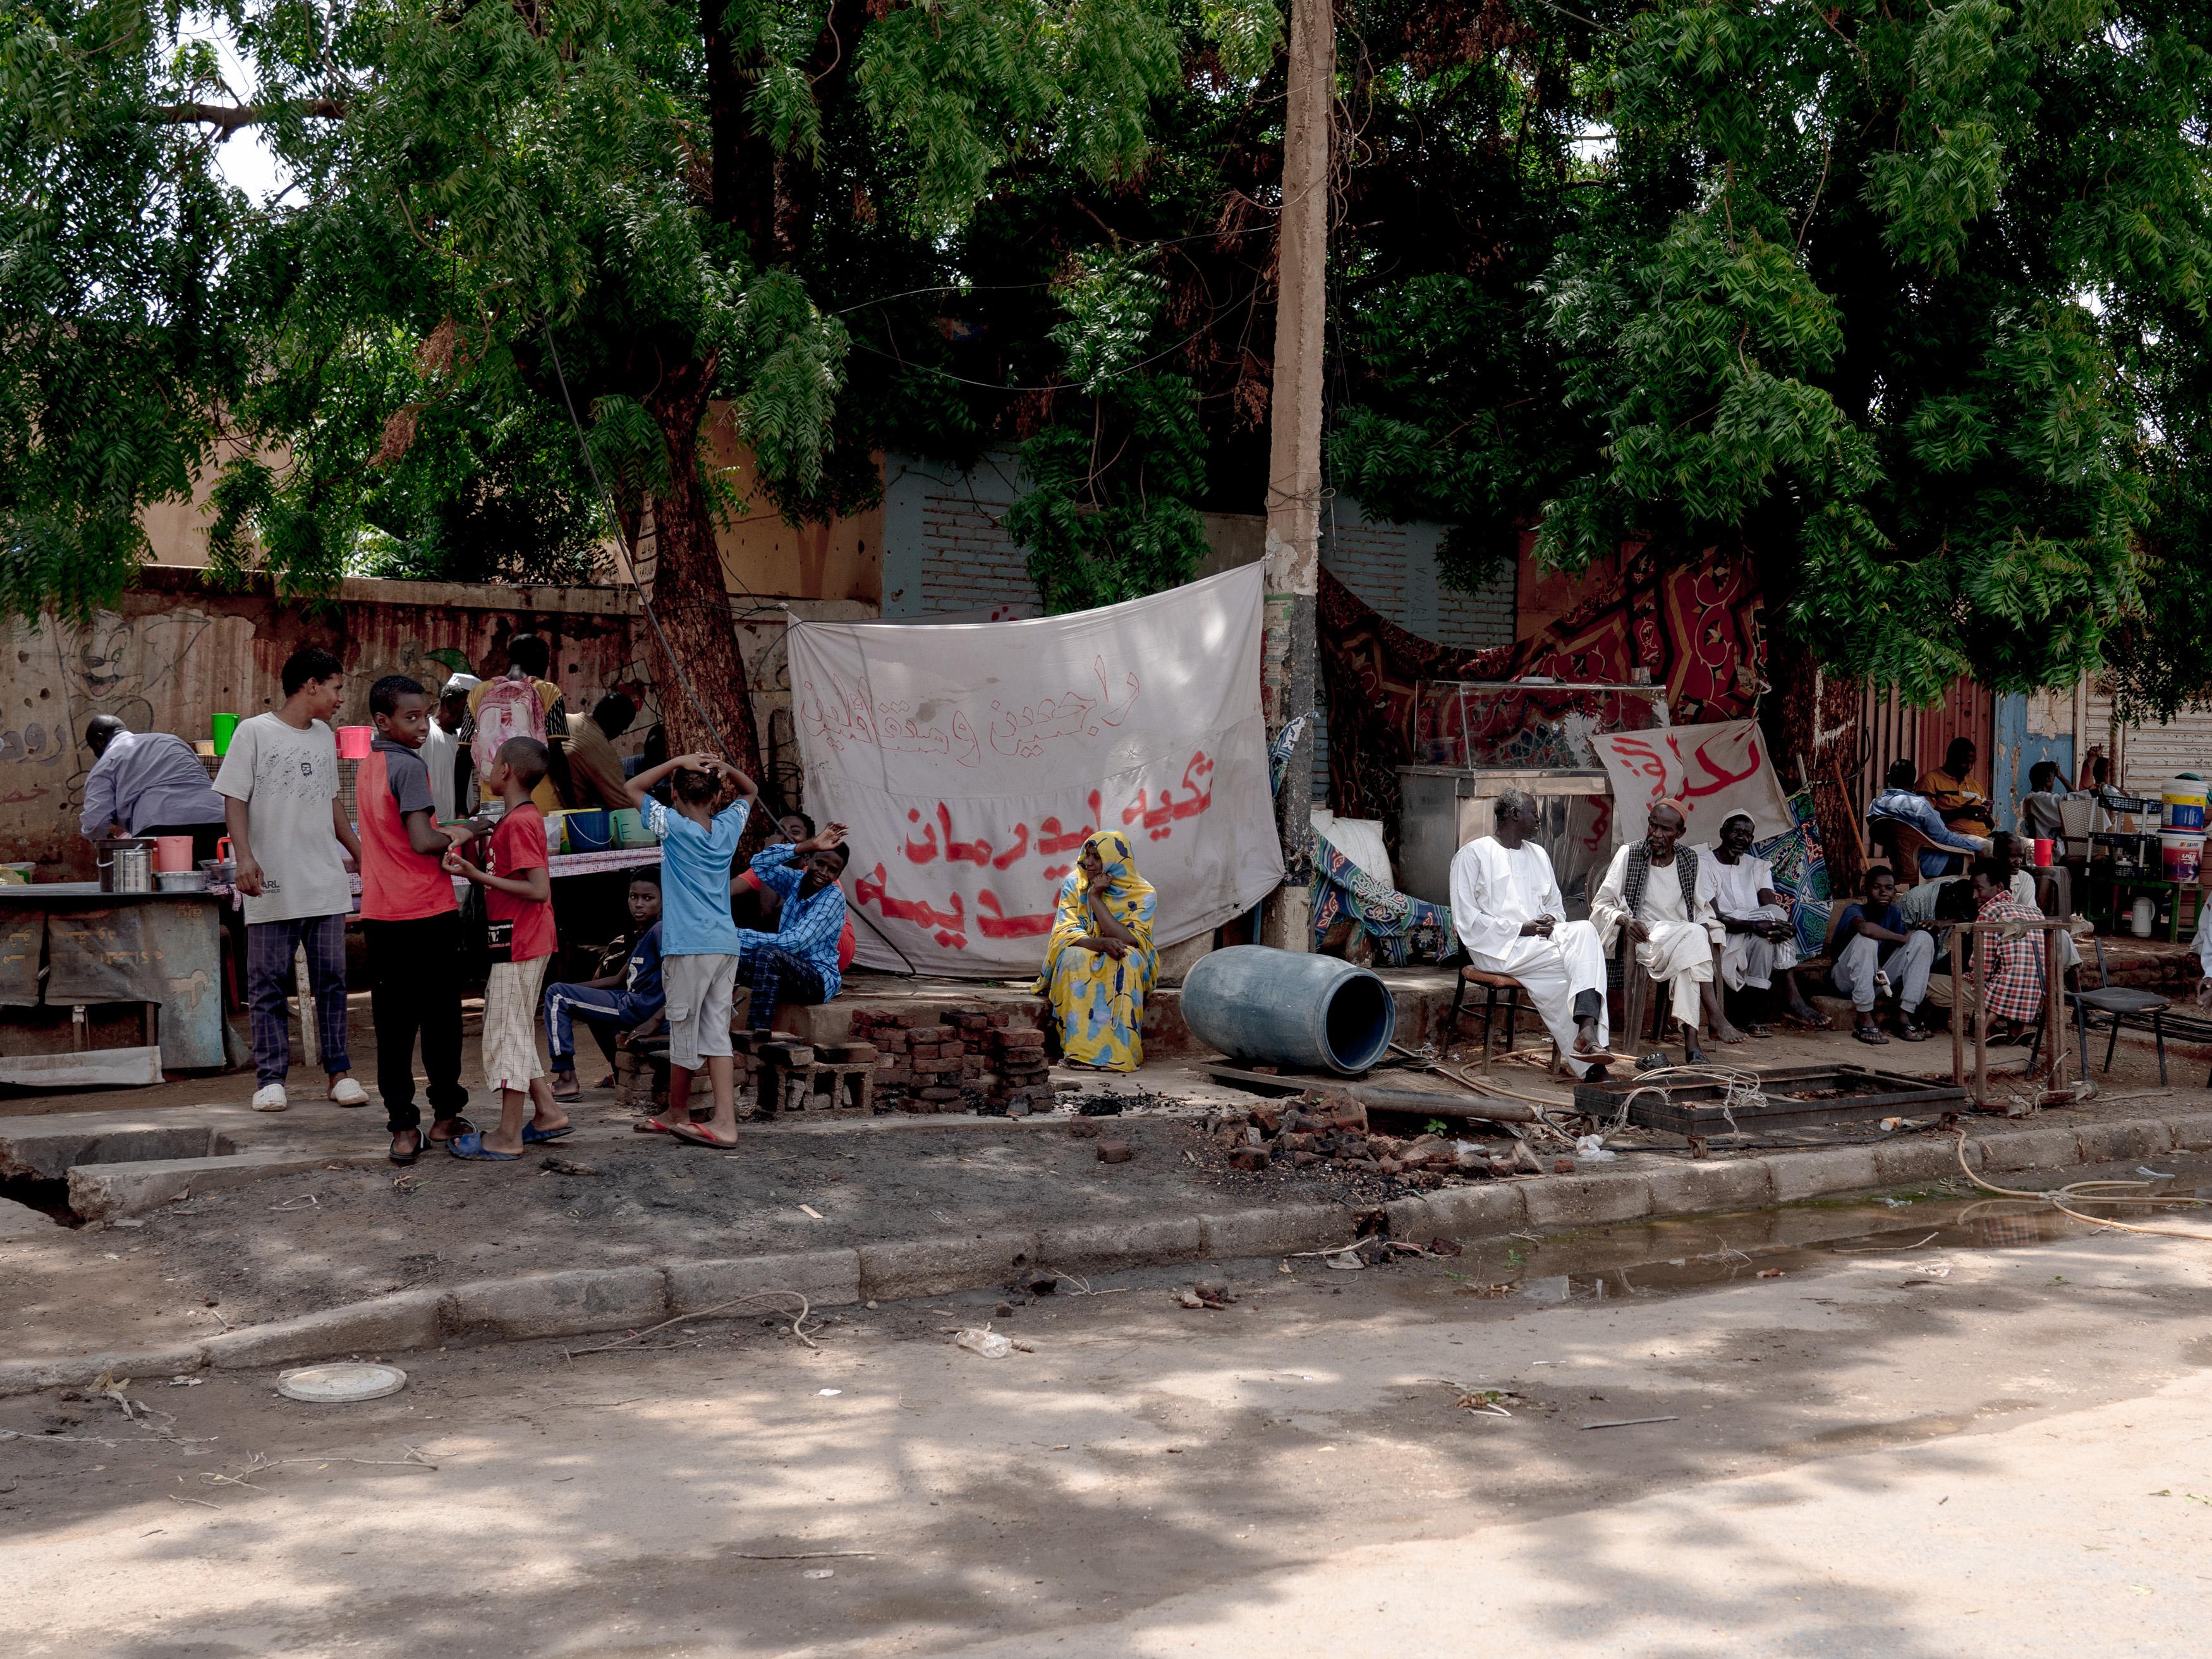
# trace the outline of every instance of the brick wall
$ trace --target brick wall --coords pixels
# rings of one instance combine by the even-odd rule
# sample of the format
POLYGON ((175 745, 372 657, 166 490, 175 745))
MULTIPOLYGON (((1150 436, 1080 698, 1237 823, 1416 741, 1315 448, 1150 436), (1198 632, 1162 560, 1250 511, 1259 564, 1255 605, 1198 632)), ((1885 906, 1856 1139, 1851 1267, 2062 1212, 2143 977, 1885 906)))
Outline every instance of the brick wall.
POLYGON ((1382 615, 1419 635, 1448 645, 1474 649, 1511 642, 1516 634, 1516 577, 1509 568, 1480 593, 1468 594, 1443 581, 1436 562, 1443 527, 1425 522, 1405 525, 1367 520, 1355 500, 1340 494, 1328 503, 1322 522, 1322 564, 1382 615))
MULTIPOLYGON (((997 451, 966 475, 910 456, 891 455, 885 461, 884 616, 916 617, 997 610, 1012 616, 1040 615, 1039 598, 1027 574, 1025 550, 1004 532, 1002 517, 1024 489, 1012 453, 997 451)), ((1322 563, 1376 610, 1412 631, 1445 644, 1474 648, 1510 642, 1515 632, 1515 576, 1510 568, 1480 594, 1466 594, 1442 581, 1435 560, 1443 530, 1437 525, 1370 522, 1350 497, 1333 499, 1322 524, 1322 563)), ((1200 574, 1211 574, 1259 557, 1263 541, 1256 515, 1207 515, 1205 528, 1213 551, 1200 574)))

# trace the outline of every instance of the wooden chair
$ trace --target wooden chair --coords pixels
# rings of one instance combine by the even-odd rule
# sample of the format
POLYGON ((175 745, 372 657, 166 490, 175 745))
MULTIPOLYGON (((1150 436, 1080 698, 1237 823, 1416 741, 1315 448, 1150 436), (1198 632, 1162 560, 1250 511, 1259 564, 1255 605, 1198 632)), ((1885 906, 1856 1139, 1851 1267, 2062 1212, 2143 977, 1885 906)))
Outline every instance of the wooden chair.
MULTIPOLYGON (((1481 1010, 1483 1023, 1481 1066, 1486 1068, 1492 1060, 1492 1036, 1499 994, 1506 995, 1506 1047, 1510 1051, 1516 1028, 1523 986, 1512 976, 1483 970, 1467 962, 1459 968, 1446 1029, 1455 1038, 1469 986, 1482 989, 1486 994, 1481 1010)), ((1464 1010, 1469 1013, 1475 1012, 1470 1007, 1464 1010)))

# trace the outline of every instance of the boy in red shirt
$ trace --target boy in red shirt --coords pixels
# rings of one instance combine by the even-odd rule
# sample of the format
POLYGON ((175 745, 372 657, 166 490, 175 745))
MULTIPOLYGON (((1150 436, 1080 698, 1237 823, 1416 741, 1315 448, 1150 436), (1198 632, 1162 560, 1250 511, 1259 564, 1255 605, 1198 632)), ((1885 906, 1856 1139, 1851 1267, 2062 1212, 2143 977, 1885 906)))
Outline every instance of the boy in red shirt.
POLYGON ((424 688, 410 677, 391 674, 374 683, 368 698, 376 736, 356 778, 362 929, 367 946, 377 1048, 377 1085, 387 1111, 392 1163, 416 1163, 426 1144, 447 1144, 472 1126, 460 1114, 469 1097, 459 1080, 462 1054, 462 939, 454 889, 441 863, 453 844, 475 836, 472 828, 439 829, 428 770, 420 753, 429 727, 431 698, 424 688), (426 1136, 415 1097, 414 1058, 418 1035, 434 1123, 426 1136))
POLYGON ((501 744, 483 778, 484 787, 504 800, 506 811, 489 840, 491 869, 481 869, 449 851, 444 867, 483 887, 489 921, 511 927, 510 960, 493 962, 487 983, 483 1039, 486 1085, 501 1091, 501 1120, 496 1130, 462 1133, 447 1148, 455 1158, 476 1161, 513 1161, 526 1148, 568 1134, 573 1127, 555 1102, 538 1050, 538 1007, 543 976, 556 944, 544 817, 531 795, 550 765, 549 750, 537 739, 517 736, 501 744), (525 1124, 525 1104, 534 1109, 530 1123, 525 1124))

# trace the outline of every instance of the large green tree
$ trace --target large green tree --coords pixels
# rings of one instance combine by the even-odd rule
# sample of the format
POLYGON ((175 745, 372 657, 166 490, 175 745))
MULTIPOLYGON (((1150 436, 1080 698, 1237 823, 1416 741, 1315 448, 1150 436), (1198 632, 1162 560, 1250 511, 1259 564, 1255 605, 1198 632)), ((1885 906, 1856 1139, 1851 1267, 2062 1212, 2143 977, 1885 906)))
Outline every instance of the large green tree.
MULTIPOLYGON (((1634 538, 1683 561, 1717 544, 1748 550, 1793 641, 1820 659, 1930 699, 1961 673, 2007 690, 2069 682, 2108 652, 2141 652, 2200 596, 2208 277, 2212 270, 2203 117, 2212 83, 2212 9, 2167 0, 1842 0, 1821 5, 1661 0, 1583 10, 1525 3, 1487 9, 1449 71, 1404 79, 1392 94, 1410 148, 1468 116, 1448 177, 1468 186, 1454 235, 1367 283, 1349 266, 1338 305, 1355 357, 1334 439, 1339 476, 1373 503, 1451 519, 1458 574, 1473 580, 1530 525, 1545 562, 1574 570, 1634 538)), ((2137 678, 2154 702, 2185 694, 2137 678)))
MULTIPOLYGON (((827 510, 853 494, 854 443, 840 441, 848 334, 817 301, 811 252, 834 130, 868 146, 883 216, 912 250, 954 236, 1002 167, 1042 149, 1093 182, 1123 177, 1145 160, 1152 100, 1181 84, 1182 35, 1164 0, 944 0, 886 7, 851 0, 225 0, 198 15, 128 0, 30 0, 0 20, 0 118, 8 127, 0 250, 0 594, 20 611, 84 607, 116 590, 143 554, 137 509, 184 491, 231 439, 210 542, 220 564, 260 561, 291 586, 325 584, 396 517, 447 528, 495 459, 533 504, 507 514, 571 544, 594 471, 615 497, 604 532, 650 532, 656 608, 672 650, 657 665, 677 744, 720 739, 749 760, 757 751, 713 528, 732 502, 728 480, 702 465, 701 431, 711 401, 729 401, 766 492, 793 512, 827 510), (293 183, 276 202, 256 207, 222 183, 211 151, 222 134, 260 129, 293 183), (552 461, 546 422, 574 406, 588 428, 589 466, 552 461), (228 34, 250 69, 234 85, 193 27, 228 34)), ((1232 0, 1190 20, 1197 31, 1228 40, 1273 36, 1265 0, 1232 0)))

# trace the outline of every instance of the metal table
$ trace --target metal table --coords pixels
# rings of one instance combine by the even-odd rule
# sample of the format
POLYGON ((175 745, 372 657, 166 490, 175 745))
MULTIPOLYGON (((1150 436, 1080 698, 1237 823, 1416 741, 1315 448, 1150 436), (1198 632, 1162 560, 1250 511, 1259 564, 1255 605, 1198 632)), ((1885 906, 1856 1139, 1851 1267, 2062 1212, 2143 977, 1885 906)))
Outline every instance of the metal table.
POLYGON ((227 1064, 222 992, 222 933, 218 899, 210 894, 105 893, 93 882, 0 885, 0 1082, 34 1087, 82 1083, 157 1083, 163 1067, 216 1070, 227 1064))

